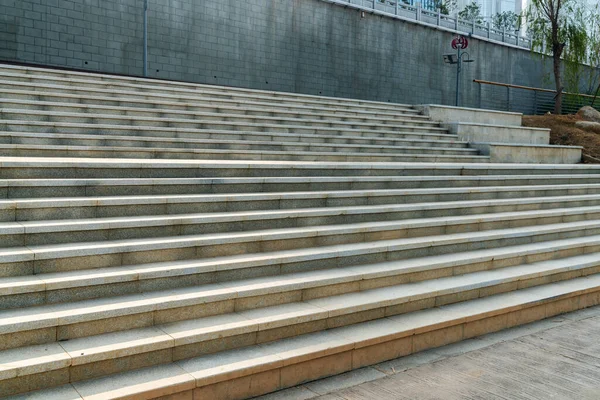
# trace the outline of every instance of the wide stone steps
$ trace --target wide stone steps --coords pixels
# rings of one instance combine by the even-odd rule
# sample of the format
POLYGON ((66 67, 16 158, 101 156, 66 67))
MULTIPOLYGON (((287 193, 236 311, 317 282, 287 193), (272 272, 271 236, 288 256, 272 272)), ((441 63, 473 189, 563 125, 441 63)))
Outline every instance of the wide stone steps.
POLYGON ((133 159, 48 158, 38 158, 0 157, 0 179, 60 178, 64 179, 81 178, 147 178, 210 177, 214 178, 237 177, 301 177, 328 176, 332 177, 351 176, 411 176, 434 175, 438 176, 461 175, 524 175, 556 173, 581 174, 595 174, 600 170, 594 165, 536 165, 472 163, 468 164, 450 163, 382 163, 316 162, 272 161, 274 162, 225 160, 154 160, 150 162, 133 159))
POLYGON ((417 109, 397 107, 394 111, 377 110, 369 111, 358 109, 350 111, 336 110, 325 110, 321 107, 306 105, 286 105, 279 102, 268 103, 260 102, 228 100, 206 100, 202 97, 186 101, 171 101, 157 97, 151 100, 146 100, 128 97, 126 93, 117 98, 113 96, 102 96, 99 92, 95 95, 61 93, 49 90, 44 92, 28 90, 7 89, 0 92, 0 104, 3 108, 46 109, 59 112, 61 108, 70 106, 77 107, 84 105, 92 107, 103 106, 110 108, 125 108, 135 111, 147 112, 153 109, 229 114, 237 115, 274 116, 297 118, 323 119, 327 118, 343 120, 345 119, 367 121, 373 120, 382 121, 407 120, 424 121, 429 120, 428 116, 418 114, 417 109))
POLYGON ((227 284, 233 280, 245 280, 252 283, 251 287, 272 290, 272 282, 284 282, 284 289, 312 288, 310 296, 305 290, 303 298, 352 292, 401 283, 423 281, 434 278, 518 265, 522 263, 561 258, 594 252, 600 243, 597 235, 456 253, 379 262, 359 264, 346 264, 332 260, 330 252, 314 253, 314 266, 302 268, 297 262, 303 253, 289 251, 268 253, 260 257, 253 255, 224 257, 196 261, 156 263, 105 268, 0 278, 0 309, 62 303, 129 294, 142 294, 150 292, 216 283, 227 284), (267 271, 271 275, 255 274, 260 262, 271 267, 267 271))
MULTIPOLYGON (((445 191, 448 197, 438 196, 439 191, 419 191, 411 196, 411 191, 366 191, 291 193, 220 195, 144 196, 24 199, 0 200, 0 222, 60 220, 94 218, 129 217, 139 216, 146 218, 157 215, 164 217, 189 213, 235 213, 239 216, 246 212, 249 216, 267 215, 273 211, 277 214, 296 213, 300 215, 322 215, 328 213, 340 215, 355 216, 364 211, 376 213, 380 210, 393 210, 399 216, 406 214, 416 218, 450 215, 467 215, 477 213, 504 212, 593 206, 598 204, 599 194, 591 194, 563 196, 552 196, 546 189, 553 188, 560 191, 560 186, 541 186, 537 192, 528 187, 490 187, 485 190, 470 188, 472 197, 464 195, 460 189, 454 190, 454 195, 458 194, 465 199, 457 200, 452 198, 452 191, 445 191), (510 197, 499 195, 509 190, 510 197), (423 202, 429 194, 431 202, 423 202), (527 197, 544 194, 548 197, 527 197), (496 195, 492 200, 490 194, 496 195), (484 196, 483 200, 476 199, 484 196)), ((564 185, 570 190, 574 192, 577 185, 564 185)))
POLYGON ((407 116, 414 116, 418 119, 420 112, 410 106, 395 105, 391 108, 379 105, 375 107, 351 107, 329 103, 321 103, 317 104, 297 102, 284 102, 278 99, 266 100, 267 99, 256 100, 252 97, 246 98, 214 98, 184 94, 170 94, 162 92, 151 92, 141 93, 124 90, 118 90, 87 88, 79 88, 71 86, 58 84, 38 84, 0 80, 0 85, 3 89, 0 99, 45 100, 55 99, 86 104, 96 104, 130 106, 142 105, 152 107, 160 106, 164 108, 185 109, 197 106, 209 106, 217 110, 221 107, 256 107, 271 110, 277 110, 315 113, 317 115, 324 112, 346 115, 357 115, 389 117, 394 114, 402 117, 407 116))
POLYGON ((84 123, 145 126, 150 127, 178 127, 195 129, 240 130, 254 130, 263 129, 280 130, 284 132, 301 132, 303 128, 312 131, 317 131, 321 128, 332 128, 353 130, 378 131, 413 131, 429 133, 446 133, 447 129, 439 127, 438 123, 417 121, 398 121, 393 124, 387 124, 373 121, 364 123, 358 122, 327 120, 284 119, 272 117, 233 116, 225 117, 219 114, 204 115, 196 113, 181 115, 164 116, 160 114, 152 116, 142 116, 125 114, 99 113, 85 113, 74 111, 55 111, 1 108, 0 116, 4 122, 8 120, 29 121, 41 121, 75 123, 84 123))
POLYGON ((37 68, 0 65, 0 397, 47 400, 176 399, 242 400, 311 380, 600 303, 600 168, 594 165, 495 164, 468 144, 413 106, 37 68))
MULTIPOLYGON (((139 327, 140 322, 144 325, 155 325, 239 311, 254 310, 267 306, 280 305, 303 301, 329 311, 330 316, 345 315, 350 318, 360 319, 360 313, 377 308, 401 305, 415 301, 436 298, 431 307, 461 301, 461 295, 466 298, 480 297, 470 291, 492 286, 497 293, 503 286, 509 290, 552 282, 552 275, 568 273, 579 277, 586 268, 592 274, 600 268, 600 260, 597 254, 582 254, 587 249, 597 249, 600 243, 597 236, 582 239, 552 242, 558 249, 554 255, 547 244, 535 246, 519 246, 520 254, 514 251, 518 247, 466 253, 456 253, 444 262, 444 258, 436 257, 344 267, 330 264, 329 269, 247 279, 231 278, 211 283, 199 282, 192 286, 158 290, 143 290, 139 293, 123 296, 118 292, 107 298, 83 300, 73 292, 78 289, 74 274, 68 275, 61 281, 56 274, 48 275, 47 281, 32 280, 26 285, 3 288, 3 292, 37 291, 53 300, 48 302, 58 304, 37 305, 16 310, 7 309, 0 311, 0 331, 3 336, 20 331, 24 336, 12 338, 5 336, 6 344, 21 340, 27 335, 51 328, 59 331, 51 342, 68 340, 100 333, 116 332, 139 327), (560 254, 578 254, 569 258, 559 258, 560 254), (536 260, 527 268, 527 259, 536 260), (499 261, 493 258, 493 254, 500 255, 499 261), (75 290, 67 294, 69 286, 75 290), (137 317, 125 319, 125 315, 137 317), (107 323, 114 318, 115 324, 107 323)), ((103 270, 97 276, 91 275, 97 282, 103 270)), ((110 287, 98 288, 107 291, 110 287)), ((141 286, 153 282, 142 282, 141 286)))
POLYGON ((71 158, 78 157, 101 158, 172 159, 231 160, 270 160, 283 161, 294 160, 317 161, 335 161, 410 162, 487 162, 490 158, 486 156, 479 156, 476 149, 417 147, 410 146, 404 147, 397 147, 392 151, 376 151, 382 149, 343 149, 337 148, 338 151, 301 151, 287 149, 283 151, 267 150, 271 146, 259 145, 255 147, 266 147, 267 149, 189 149, 163 147, 157 148, 105 146, 42 145, 0 145, 0 156, 19 157, 27 156, 36 157, 56 157, 71 158))
POLYGON ((8 71, 4 68, 0 73, 0 86, 5 82, 10 83, 14 87, 18 87, 19 83, 52 84, 59 84, 73 87, 79 90, 95 88, 138 92, 176 94, 189 95, 201 95, 205 98, 226 98, 247 99, 255 101, 284 101, 290 103, 295 103, 354 108, 385 110, 394 110, 398 108, 412 108, 406 105, 372 101, 317 96, 282 92, 253 90, 221 86, 169 82, 160 80, 135 78, 131 79, 121 79, 121 77, 92 74, 80 74, 76 76, 72 73, 62 76, 43 70, 37 70, 29 69, 28 73, 8 71))
POLYGON ((441 146, 454 147, 450 144, 457 143, 464 146, 465 142, 461 142, 456 136, 440 134, 409 132, 354 131, 348 132, 329 130, 323 133, 303 133, 248 131, 176 128, 161 128, 108 125, 97 126, 92 124, 51 123, 20 121, 12 121, 8 126, 8 131, 1 132, 3 137, 9 135, 13 136, 39 134, 40 140, 50 135, 71 136, 75 138, 82 136, 93 137, 99 140, 116 136, 121 137, 130 137, 132 141, 141 140, 148 138, 158 140, 178 139, 192 144, 194 140, 262 141, 277 142, 292 142, 298 144, 306 143, 317 144, 326 143, 343 144, 390 145, 405 145, 409 142, 419 145, 420 141, 430 142, 435 141, 441 146), (27 131, 28 127, 41 131, 27 131), (58 130, 60 132, 45 132, 58 130))
MULTIPOLYGON (((327 205, 356 205, 356 198, 363 198, 359 204, 390 204, 396 201, 404 202, 472 199, 488 199, 497 196, 504 198, 530 197, 544 195, 578 195, 598 193, 598 176, 594 174, 575 175, 483 176, 445 176, 437 177, 425 176, 421 178, 388 176, 368 177, 252 178, 183 178, 51 179, 47 178, 33 179, 0 179, 0 198, 7 199, 29 198, 33 199, 52 198, 93 197, 98 196, 109 197, 106 201, 115 202, 110 196, 148 196, 173 195, 177 197, 205 195, 203 202, 209 206, 203 210, 223 210, 220 206, 208 203, 227 201, 228 205, 241 204, 233 202, 250 198, 285 207, 294 207, 301 198, 311 199, 316 206, 327 205), (511 185, 530 185, 525 187, 514 187, 511 185), (281 189, 289 192, 282 194, 281 189)), ((182 201, 168 201, 169 204, 182 201)), ((305 201, 301 206, 307 206, 305 201)))
POLYGON ((430 309, 303 335, 274 342, 197 357, 192 359, 110 376, 78 382, 39 392, 39 398, 47 398, 52 395, 62 399, 103 399, 130 396, 147 399, 174 394, 194 395, 201 398, 243 398, 281 389, 318 377, 344 372, 371 364, 377 361, 391 359, 477 336, 483 333, 518 325, 597 304, 600 281, 597 275, 575 279, 430 309), (233 380, 235 391, 230 384, 233 380))
MULTIPOLYGON (((342 243, 342 235, 351 235, 360 232, 366 236, 362 240, 369 241, 369 234, 386 230, 386 238, 401 237, 414 237, 424 231, 428 234, 435 234, 492 229, 498 224, 506 227, 515 226, 595 219, 600 213, 600 207, 596 206, 483 214, 448 216, 439 211, 435 217, 416 218, 413 212, 402 206, 384 205, 385 206, 329 208, 325 209, 276 210, 215 214, 187 214, 160 216, 108 218, 0 223, 0 242, 4 248, 19 246, 29 246, 75 242, 88 242, 171 236, 183 236, 203 234, 223 234, 223 243, 230 239, 238 241, 235 232, 258 232, 255 240, 259 241, 281 229, 288 235, 302 234, 296 238, 315 235, 336 237, 322 240, 342 243)), ((470 214, 464 211, 460 214, 470 214)))
POLYGON ((52 91, 56 93, 75 94, 87 94, 94 93, 116 97, 126 96, 137 99, 149 99, 156 98, 172 100, 192 101, 200 96, 205 99, 215 103, 230 104, 234 101, 255 104, 268 104, 279 101, 285 105, 294 107, 298 106, 319 107, 324 111, 351 111, 361 109, 370 112, 392 112, 397 111, 406 112, 412 108, 407 105, 396 105, 388 103, 378 103, 360 104, 349 102, 331 102, 327 100, 319 100, 300 98, 281 97, 266 95, 259 95, 232 93, 222 93, 219 88, 211 90, 201 90, 189 89, 165 91, 156 88, 153 83, 142 85, 117 85, 110 83, 87 84, 83 86, 71 86, 77 83, 70 80, 57 80, 50 78, 35 79, 31 82, 27 80, 23 81, 14 81, 10 76, 0 80, 0 89, 13 89, 39 91, 52 91))
POLYGON ((372 125, 389 125, 396 126, 411 125, 433 127, 440 127, 439 123, 432 121, 425 116, 397 115, 393 118, 363 116, 359 114, 349 115, 339 115, 335 113, 326 113, 319 115, 317 119, 312 113, 302 114, 298 117, 289 115, 290 113, 282 113, 278 116, 266 115, 261 109, 255 111, 260 115, 248 114, 246 109, 243 113, 230 112, 237 110, 221 109, 216 112, 197 110, 176 110, 157 108, 148 108, 117 106, 95 105, 71 103, 58 103, 35 101, 24 101, 1 99, 0 104, 2 110, 33 110, 49 112, 75 113, 95 115, 125 116, 136 117, 180 119, 191 119, 207 121, 234 121, 258 123, 258 122, 288 124, 299 124, 317 126, 329 126, 333 124, 348 124, 353 123, 368 127, 372 125))
POLYGON ((420 139, 415 135, 407 135, 407 138, 381 138, 347 137, 320 135, 300 135, 280 134, 281 136, 271 136, 269 140, 252 140, 252 135, 243 135, 235 134, 238 140, 185 138, 171 137, 95 135, 48 133, 0 132, 0 143, 16 145, 40 145, 103 146, 126 147, 173 148, 234 149, 268 149, 294 151, 325 151, 370 152, 398 152, 398 148, 413 147, 424 149, 433 148, 456 149, 463 149, 468 147, 468 143, 455 140, 434 139, 426 137, 420 139))
MULTIPOLYGON (((387 224, 381 223, 362 226, 332 226, 322 230, 300 229, 255 231, 226 234, 197 235, 59 244, 4 248, 0 252, 3 261, 0 272, 4 276, 14 276, 76 270, 84 266, 88 269, 168 261, 178 261, 246 254, 257 254, 289 250, 296 250, 305 255, 333 252, 338 259, 350 253, 351 263, 375 256, 380 257, 410 258, 426 250, 430 254, 441 254, 476 248, 488 248, 510 244, 591 235, 600 230, 598 220, 555 223, 569 218, 557 217, 546 225, 519 226, 518 222, 490 223, 490 229, 470 232, 446 233, 445 226, 415 226, 409 237, 404 230, 406 225, 401 222, 387 224), (341 246, 341 255, 335 246, 341 246), (356 257, 361 253, 366 257, 356 257)), ((475 224, 474 229, 481 229, 482 224, 475 224)))
MULTIPOLYGON (((5 381, 1 394, 11 394, 21 389, 22 382, 27 382, 30 388, 41 388, 39 370, 47 374, 66 369, 66 378, 56 383, 68 383, 137 368, 183 360, 180 365, 201 365, 212 370, 217 369, 211 362, 214 358, 206 355, 216 351, 240 347, 245 350, 227 353, 234 357, 254 352, 257 345, 264 349, 285 347, 286 341, 270 342, 288 337, 291 332, 281 328, 296 325, 296 337, 290 342, 306 341, 307 337, 297 336, 298 332, 309 332, 329 328, 328 335, 340 328, 371 320, 404 315, 418 315, 417 310, 430 307, 429 303, 439 307, 467 300, 483 298, 515 290, 534 287, 544 283, 571 279, 573 287, 568 284, 546 285, 557 289, 554 296, 562 297, 560 287, 594 293, 597 301, 600 275, 593 275, 599 269, 600 255, 590 254, 558 260, 552 260, 489 271, 483 271, 457 276, 390 286, 322 298, 301 297, 302 302, 263 309, 252 307, 243 297, 253 290, 264 294, 265 280, 243 281, 220 287, 210 286, 199 296, 210 302, 233 302, 234 314, 223 310, 223 317, 204 318, 176 323, 161 324, 161 318, 154 317, 155 327, 69 340, 60 343, 6 350, 0 354, 9 363, 0 376, 5 381), (204 355, 195 360, 190 357, 204 355), (591 275, 587 278, 576 278, 591 275)), ((14 322, 9 329, 14 332, 29 323, 37 328, 68 325, 88 320, 89 309, 85 309, 84 303, 73 303, 73 309, 67 313, 64 307, 46 308, 32 324, 33 311, 27 318, 14 319, 8 314, 2 319, 14 322)), ((152 312, 160 315, 160 305, 166 307, 185 302, 184 297, 191 298, 190 293, 177 294, 160 292, 133 298, 123 298, 130 308, 137 308, 138 314, 152 312)), ((119 303, 105 303, 88 306, 99 310, 94 315, 104 314, 106 318, 119 312, 119 303)), ((296 282, 302 277, 290 276, 286 286, 295 285, 295 291, 305 289, 296 282)), ((323 344, 320 340, 312 344, 312 351, 323 344)), ((380 330, 379 335, 399 332, 397 326, 394 332, 380 330)), ((356 338, 364 340, 364 334, 357 334, 356 338)), ((538 298, 535 304, 545 303, 538 298)), ((504 304, 495 297, 497 304, 504 304)))
POLYGON ((86 114, 35 110, 1 109, 0 113, 3 129, 8 131, 10 126, 18 125, 22 128, 29 127, 71 127, 70 132, 74 132, 79 127, 78 133, 87 133, 85 129, 91 129, 90 125, 98 125, 97 129, 108 129, 114 125, 118 127, 116 131, 123 130, 127 132, 126 127, 132 126, 138 129, 148 127, 205 130, 264 131, 270 132, 324 134, 349 131, 349 133, 358 132, 381 132, 388 135, 400 132, 443 133, 447 132, 445 128, 408 124, 403 125, 363 124, 349 122, 329 122, 310 124, 299 123, 296 121, 276 123, 272 121, 256 122, 214 120, 201 120, 178 118, 138 117, 134 116, 101 114, 86 114))

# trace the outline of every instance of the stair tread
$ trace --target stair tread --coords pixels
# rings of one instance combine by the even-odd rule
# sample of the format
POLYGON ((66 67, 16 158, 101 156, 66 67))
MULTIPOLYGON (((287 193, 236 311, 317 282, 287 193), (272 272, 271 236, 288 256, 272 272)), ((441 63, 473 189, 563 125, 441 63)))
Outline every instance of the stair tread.
POLYGON ((427 156, 430 151, 433 155, 436 152, 454 152, 459 156, 462 155, 458 153, 472 153, 469 157, 477 156, 481 158, 489 157, 479 155, 477 149, 467 148, 433 147, 399 146, 381 147, 377 147, 381 149, 388 148, 397 150, 399 152, 359 152, 343 151, 289 150, 247 149, 207 149, 168 147, 155 148, 151 147, 98 146, 88 145, 35 144, 0 144, 0 148, 9 149, 42 149, 55 150, 60 149, 83 150, 106 151, 138 152, 157 153, 161 152, 168 153, 221 153, 225 154, 239 152, 239 153, 260 154, 310 154, 333 155, 374 156, 390 156, 388 157, 407 155, 400 152, 408 150, 419 150, 423 152, 422 154, 409 154, 412 156, 427 156))
POLYGON ((0 167, 5 167, 35 165, 36 167, 65 165, 69 166, 76 165, 80 168, 99 166, 114 166, 121 168, 126 166, 163 168, 169 165, 180 167, 215 168, 241 167, 246 168, 256 167, 269 168, 288 167, 292 166, 296 169, 313 169, 317 167, 324 167, 328 169, 345 169, 370 170, 378 168, 390 170, 397 168, 404 170, 449 170, 464 171, 471 170, 478 171, 511 170, 536 170, 555 171, 559 170, 576 171, 598 170, 600 174, 600 166, 593 164, 524 164, 508 164, 472 163, 458 164, 454 163, 400 162, 363 163, 345 162, 309 161, 273 161, 243 160, 156 160, 148 161, 136 159, 110 159, 96 158, 62 157, 51 158, 45 157, 14 157, 0 156, 0 167))
MULTIPOLYGON (((65 207, 72 206, 97 206, 157 204, 240 201, 265 200, 306 199, 350 197, 386 196, 399 195, 405 193, 447 193, 509 191, 514 192, 532 190, 531 186, 520 186, 498 187, 491 186, 487 187, 471 187, 455 188, 453 192, 447 188, 433 189, 401 189, 379 190, 334 191, 254 193, 180 195, 121 196, 58 198, 32 198, 0 200, 0 209, 17 209, 65 207)), ((417 210, 433 208, 438 209, 513 204, 533 204, 553 202, 573 202, 599 199, 600 194, 585 194, 581 195, 513 198, 508 198, 477 200, 465 200, 430 202, 400 203, 385 205, 366 205, 335 207, 314 207, 305 209, 330 209, 339 208, 350 211, 356 209, 375 207, 393 206, 408 210, 417 210)), ((563 189, 578 189, 600 187, 600 184, 580 185, 540 185, 535 189, 544 190, 552 188, 563 189)), ((294 208, 298 211, 302 212, 303 208, 294 208)), ((234 213, 243 211, 230 211, 234 213)))

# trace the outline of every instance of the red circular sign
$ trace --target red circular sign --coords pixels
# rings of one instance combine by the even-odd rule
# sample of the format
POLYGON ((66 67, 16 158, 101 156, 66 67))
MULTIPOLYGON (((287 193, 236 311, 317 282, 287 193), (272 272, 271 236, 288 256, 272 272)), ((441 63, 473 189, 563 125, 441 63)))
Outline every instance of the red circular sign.
POLYGON ((468 46, 468 40, 466 37, 462 36, 457 36, 457 37, 453 39, 451 44, 453 49, 466 49, 468 46))

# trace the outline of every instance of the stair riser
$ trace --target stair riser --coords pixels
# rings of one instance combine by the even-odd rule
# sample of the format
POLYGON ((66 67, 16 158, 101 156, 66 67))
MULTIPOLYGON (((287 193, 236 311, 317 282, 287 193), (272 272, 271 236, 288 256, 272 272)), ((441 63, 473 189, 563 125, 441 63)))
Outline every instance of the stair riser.
POLYGON ((474 152, 468 152, 458 149, 428 150, 405 148, 397 151, 398 154, 371 152, 364 154, 360 152, 321 152, 314 150, 309 150, 301 153, 297 150, 274 150, 266 148, 254 150, 194 149, 179 150, 175 149, 111 148, 95 147, 97 148, 66 146, 25 146, 17 148, 4 148, 0 146, 0 156, 15 157, 51 157, 116 158, 163 159, 205 159, 220 160, 224 159, 233 160, 271 160, 286 161, 290 160, 305 161, 373 161, 396 162, 416 162, 421 161, 434 162, 438 160, 449 162, 470 162, 485 161, 474 152))
MULTIPOLYGON (((319 226, 391 221, 417 218, 416 213, 412 212, 388 212, 348 215, 301 217, 289 217, 248 220, 240 219, 233 221, 202 222, 191 218, 181 223, 170 220, 152 226, 142 224, 126 227, 106 226, 100 229, 73 230, 63 231, 59 229, 35 233, 15 234, 0 232, 0 243, 5 247, 89 242, 93 241, 120 240, 220 233, 226 233, 319 226)), ((590 220, 600 218, 600 211, 590 210, 569 215, 535 216, 503 221, 495 221, 483 217, 481 222, 474 223, 448 222, 441 221, 439 225, 423 227, 407 227, 391 230, 379 230, 363 234, 334 235, 313 239, 320 245, 352 243, 356 241, 372 241, 380 238, 391 239, 438 235, 518 227, 590 220)), ((295 247, 286 247, 297 241, 303 244, 304 238, 293 239, 287 246, 284 239, 279 243, 288 250, 295 247)), ((264 246, 271 247, 276 243, 266 242, 264 246)), ((474 212, 463 215, 474 215, 478 213, 474 212)))
MULTIPOLYGON (((53 371, 54 377, 62 375, 62 379, 53 379, 52 387, 68 383, 140 368, 172 362, 226 350, 235 349, 307 333, 393 316, 446 304, 450 304, 468 299, 483 298, 491 295, 509 292, 517 288, 516 282, 513 288, 507 284, 491 285, 481 289, 447 296, 439 296, 397 306, 375 308, 362 313, 312 321, 298 325, 244 334, 218 339, 183 345, 174 344, 164 349, 68 367, 53 371)), ((3 381, 0 396, 15 394, 47 387, 47 376, 49 372, 39 374, 28 375, 3 381)), ((547 282, 556 282, 597 273, 600 268, 594 267, 547 277, 547 282)), ((551 313, 548 306, 544 306, 545 316, 578 309, 581 305, 579 298, 575 297, 557 307, 553 307, 556 311, 551 313)), ((476 336, 489 331, 484 328, 484 332, 479 332, 482 328, 481 323, 461 327, 463 338, 476 336)), ((586 293, 584 303, 598 304, 598 292, 593 292, 592 296, 586 293)), ((540 284, 539 280, 524 280, 524 287, 536 286, 540 284)), ((445 345, 455 335, 449 335, 440 341, 445 345)), ((427 346, 415 349, 419 351, 432 346, 430 340, 427 346)), ((417 340, 418 336, 410 339, 417 340)))
MULTIPOLYGON (((263 192, 270 193, 336 190, 340 191, 375 190, 425 189, 434 187, 445 188, 461 187, 510 186, 510 181, 470 181, 454 182, 450 179, 444 182, 360 182, 326 184, 312 183, 278 183, 216 184, 162 184, 158 183, 146 185, 139 184, 124 185, 117 182, 100 184, 42 186, 28 185, 0 187, 0 198, 8 199, 56 197, 123 196, 148 195, 207 194, 217 194, 238 193, 242 190, 249 193, 263 192)), ((381 194, 364 196, 362 200, 357 201, 355 196, 324 199, 320 198, 302 201, 302 207, 316 206, 381 204, 444 201, 476 200, 489 199, 548 196, 582 195, 600 193, 596 187, 585 188, 535 189, 538 183, 527 180, 519 180, 514 185, 532 184, 531 190, 526 192, 495 191, 428 194, 424 193, 383 196, 381 194)), ((292 200, 282 199, 281 202, 277 200, 268 200, 258 203, 256 207, 272 207, 290 208, 294 204, 299 204, 297 199, 292 200)), ((215 204, 203 206, 201 210, 218 211, 223 208, 215 204)), ((597 178, 587 180, 583 174, 582 179, 577 179, 577 184, 595 183, 597 178)), ((566 179, 567 183, 558 180, 557 184, 568 184, 571 179, 566 179)), ((171 204, 165 207, 179 207, 171 204)), ((538 185, 545 185, 542 181, 538 185)))
MULTIPOLYGON (((104 297, 145 293, 160 290, 174 289, 213 283, 228 282, 237 279, 246 279, 320 270, 335 267, 332 261, 315 260, 311 263, 285 263, 248 267, 224 268, 220 271, 207 272, 198 267, 195 271, 188 269, 185 274, 159 278, 149 278, 144 275, 140 276, 121 277, 118 282, 108 283, 89 282, 82 286, 78 284, 59 289, 47 289, 43 291, 33 291, 10 295, 0 296, 0 309, 7 309, 86 300, 104 297)), ((485 261, 465 261, 448 266, 443 264, 434 268, 425 267, 420 270, 400 271, 402 270, 391 271, 385 276, 376 276, 329 284, 314 283, 312 287, 302 290, 302 299, 306 300, 416 282, 516 266, 525 263, 530 263, 575 256, 600 251, 600 246, 579 246, 517 254, 485 261)), ((527 282, 539 284, 547 283, 552 280, 540 277, 518 282, 518 289, 529 287, 527 282)), ((337 264, 344 264, 343 259, 337 264)), ((574 272, 577 277, 579 272, 574 272)), ((440 306, 439 302, 434 306, 440 306)))
MULTIPOLYGON (((96 163, 94 159, 83 162, 65 161, 48 159, 40 162, 5 162, 0 169, 0 179, 76 179, 101 178, 105 179, 132 178, 274 178, 314 177, 390 177, 446 176, 450 177, 484 175, 518 175, 565 174, 579 175, 575 179, 579 179, 587 174, 595 174, 599 170, 584 168, 547 169, 531 167, 511 168, 509 164, 499 168, 492 166, 488 167, 483 165, 470 169, 468 165, 446 165, 442 168, 431 167, 426 162, 414 169, 401 164, 375 165, 345 164, 340 165, 314 164, 279 164, 255 163, 247 161, 251 164, 231 162, 231 164, 204 162, 188 162, 175 160, 171 162, 151 163, 140 161, 125 161, 117 163, 96 163)), ((326 190, 340 190, 332 185, 328 185, 326 190)), ((594 176, 592 183, 598 183, 598 178, 594 176)), ((548 179, 545 184, 556 184, 548 179)), ((381 182, 374 182, 375 187, 380 186, 381 182)))
MULTIPOLYGON (((77 255, 60 257, 60 252, 55 256, 36 254, 36 260, 8 261, 0 265, 0 276, 19 276, 129 265, 182 260, 191 260, 245 254, 250 254, 334 245, 342 242, 353 243, 389 239, 394 235, 402 237, 407 234, 406 229, 398 232, 391 231, 368 233, 363 233, 325 237, 316 237, 254 241, 219 245, 197 245, 193 243, 177 248, 170 247, 159 249, 157 244, 155 250, 135 251, 130 248, 121 251, 115 250, 109 254, 97 252, 88 255, 80 253, 77 255)), ((336 264, 340 259, 344 259, 344 265, 353 265, 366 264, 424 256, 437 255, 546 241, 589 236, 600 234, 600 228, 589 228, 581 230, 566 230, 558 232, 529 234, 525 236, 484 239, 467 243, 439 243, 423 242, 410 248, 390 249, 385 246, 381 249, 360 252, 355 255, 347 255, 337 253, 336 264)), ((434 229, 419 228, 412 231, 412 235, 427 236, 434 234, 434 229)), ((315 268, 315 262, 307 262, 306 264, 315 268)))
POLYGON ((65 107, 76 107, 80 105, 134 108, 151 112, 152 109, 191 112, 218 113, 240 115, 269 116, 274 117, 316 119, 336 119, 360 122, 374 121, 389 122, 400 120, 428 121, 428 119, 413 110, 403 109, 381 113, 374 111, 364 111, 359 109, 352 111, 330 111, 324 110, 320 107, 294 106, 277 103, 266 104, 262 103, 210 100, 198 98, 193 101, 181 102, 173 102, 168 99, 155 98, 154 100, 144 101, 131 99, 125 95, 120 98, 114 98, 103 96, 81 96, 60 94, 49 90, 43 92, 11 90, 5 90, 0 96, 0 108, 42 109, 52 111, 63 111, 65 107))
POLYGON ((294 151, 350 152, 355 153, 367 152, 372 153, 404 153, 406 148, 413 148, 422 152, 424 148, 467 149, 469 144, 465 142, 409 141, 388 141, 389 144, 379 143, 379 139, 356 139, 366 143, 342 143, 336 138, 321 138, 323 142, 314 142, 307 137, 297 137, 293 140, 281 136, 280 140, 254 141, 249 137, 235 141, 229 140, 202 140, 195 138, 187 140, 183 139, 162 137, 146 138, 141 137, 135 138, 124 136, 118 137, 105 137, 98 135, 57 135, 53 137, 48 134, 28 135, 6 134, 0 134, 0 144, 11 145, 35 145, 90 146, 152 148, 217 149, 252 150, 294 151))

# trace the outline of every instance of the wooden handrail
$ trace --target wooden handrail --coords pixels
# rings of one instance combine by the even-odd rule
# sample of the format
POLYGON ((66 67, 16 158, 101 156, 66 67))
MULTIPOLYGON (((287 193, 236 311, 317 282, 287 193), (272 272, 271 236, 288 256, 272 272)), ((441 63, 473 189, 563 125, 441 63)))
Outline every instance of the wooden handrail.
MULTIPOLYGON (((496 86, 512 88, 519 89, 534 91, 552 93, 556 94, 556 90, 548 89, 544 89, 525 86, 509 84, 489 81, 474 79, 473 82, 481 84, 486 84, 496 86)), ((592 95, 584 94, 580 94, 567 92, 563 92, 562 95, 571 95, 584 97, 591 98, 595 97, 592 95)))

